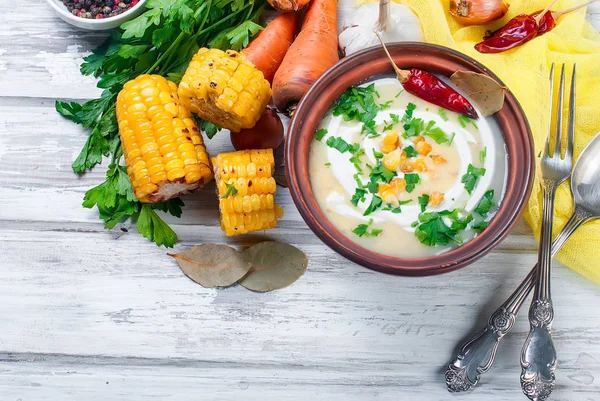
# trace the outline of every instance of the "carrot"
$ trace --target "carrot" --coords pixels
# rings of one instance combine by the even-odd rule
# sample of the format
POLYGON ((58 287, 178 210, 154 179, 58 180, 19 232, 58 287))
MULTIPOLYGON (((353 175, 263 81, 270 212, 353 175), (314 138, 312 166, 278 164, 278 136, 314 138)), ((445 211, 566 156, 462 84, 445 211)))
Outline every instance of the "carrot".
POLYGON ((304 7, 304 6, 310 2, 310 0, 268 0, 268 3, 274 8, 279 11, 286 12, 293 11, 297 11, 304 7))
POLYGON ((287 53, 273 80, 273 98, 276 106, 280 111, 284 111, 299 101, 317 79, 329 68, 339 60, 336 16, 337 0, 312 0, 307 10, 301 31, 287 53))
POLYGON ((272 21, 266 27, 242 52, 250 62, 263 72, 265 78, 272 84, 275 73, 281 64, 285 55, 292 44, 298 27, 298 13, 294 12, 281 14, 272 21))

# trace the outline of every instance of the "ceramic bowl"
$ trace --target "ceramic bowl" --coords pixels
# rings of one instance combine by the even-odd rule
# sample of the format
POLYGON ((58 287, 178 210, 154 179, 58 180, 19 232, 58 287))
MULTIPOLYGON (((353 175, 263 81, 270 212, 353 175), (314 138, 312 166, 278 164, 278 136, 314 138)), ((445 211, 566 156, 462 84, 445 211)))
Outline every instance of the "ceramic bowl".
MULTIPOLYGON (((445 254, 417 259, 400 258, 380 254, 357 245, 335 228, 320 208, 313 193, 309 173, 309 156, 314 134, 325 114, 339 96, 348 88, 385 74, 393 74, 393 70, 381 47, 367 49, 344 59, 330 69, 315 83, 296 108, 286 140, 286 175, 293 199, 301 215, 310 228, 330 247, 345 257, 365 267, 383 272, 402 275, 428 275, 444 273, 464 267, 488 253, 506 237, 523 210, 532 188, 535 167, 533 141, 528 123, 520 104, 508 89, 503 108, 494 116, 503 134, 508 157, 505 194, 499 209, 486 230, 469 242, 445 254)), ((421 43, 406 42, 389 44, 389 50, 396 64, 401 68, 418 68, 448 77, 457 70, 472 71, 488 75, 504 86, 501 80, 483 65, 461 53, 439 46, 421 43)))
POLYGON ((46 0, 62 20, 76 27, 89 30, 106 30, 119 27, 121 24, 138 16, 144 11, 144 5, 148 0, 141 0, 135 6, 123 13, 113 17, 96 20, 97 19, 86 19, 75 16, 69 12, 61 0, 46 0))

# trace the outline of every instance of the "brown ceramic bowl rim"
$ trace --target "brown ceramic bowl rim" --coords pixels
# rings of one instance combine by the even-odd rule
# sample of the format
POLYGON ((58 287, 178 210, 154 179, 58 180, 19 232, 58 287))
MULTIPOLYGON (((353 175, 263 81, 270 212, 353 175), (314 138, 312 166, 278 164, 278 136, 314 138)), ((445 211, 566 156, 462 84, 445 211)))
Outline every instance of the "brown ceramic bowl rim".
MULTIPOLYGON (((356 85, 393 71, 381 46, 364 50, 342 60, 327 71, 307 92, 296 109, 288 130, 285 153, 287 181, 294 201, 302 217, 315 234, 326 244, 341 255, 356 263, 371 269, 392 274, 420 276, 446 273, 468 265, 488 253, 506 237, 523 210, 532 188, 535 168, 533 139, 527 119, 519 103, 513 94, 507 89, 503 109, 494 115, 502 133, 508 157, 503 200, 496 214, 485 231, 472 240, 457 248, 441 255, 421 258, 403 258, 384 255, 367 249, 353 242, 334 227, 321 209, 313 194, 308 168, 311 143, 318 125, 335 100, 350 86, 356 85)), ((473 71, 488 75, 504 86, 498 77, 482 64, 463 54, 443 46, 413 42, 388 44, 388 49, 399 68, 419 68, 442 75, 448 76, 457 70, 473 71)))

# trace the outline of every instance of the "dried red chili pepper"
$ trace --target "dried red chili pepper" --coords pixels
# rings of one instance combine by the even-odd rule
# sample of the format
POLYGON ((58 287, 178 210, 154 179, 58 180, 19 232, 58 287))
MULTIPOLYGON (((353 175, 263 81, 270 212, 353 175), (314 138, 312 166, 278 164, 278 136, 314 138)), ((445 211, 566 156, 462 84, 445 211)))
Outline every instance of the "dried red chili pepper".
POLYGON ((396 65, 379 33, 375 32, 381 43, 384 50, 392 65, 397 75, 398 79, 406 91, 424 100, 441 107, 467 116, 474 119, 479 119, 475 109, 468 100, 451 87, 438 78, 434 75, 426 71, 414 68, 410 70, 402 70, 396 65))
POLYGON ((426 71, 414 68, 409 71, 403 70, 399 70, 398 77, 404 88, 408 92, 426 101, 449 110, 454 111, 474 119, 479 119, 475 109, 468 100, 451 87, 434 75, 426 71))
POLYGON ((520 14, 512 19, 504 26, 492 34, 492 36, 475 45, 475 49, 482 53, 499 53, 516 47, 530 40, 536 36, 539 28, 538 24, 535 18, 526 14, 520 14))
MULTIPOLYGON (((539 26, 537 36, 541 36, 546 33, 552 30, 555 26, 556 22, 555 13, 549 11, 544 14, 541 18, 539 22, 539 26)), ((539 16, 542 10, 539 11, 530 15, 534 18, 539 16)))

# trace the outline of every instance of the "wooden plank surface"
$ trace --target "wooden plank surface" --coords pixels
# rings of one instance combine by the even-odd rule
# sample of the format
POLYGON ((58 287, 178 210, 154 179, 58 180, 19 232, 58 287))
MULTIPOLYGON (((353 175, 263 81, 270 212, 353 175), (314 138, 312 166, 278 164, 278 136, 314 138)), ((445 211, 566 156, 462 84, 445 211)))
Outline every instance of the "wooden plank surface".
MULTIPOLYGON (((279 229, 235 240, 238 246, 268 238, 293 243, 309 255, 310 265, 305 277, 288 289, 259 295, 237 287, 207 291, 185 278, 163 249, 147 242, 127 223, 110 232, 103 230, 95 211, 81 208, 83 192, 103 179, 103 167, 78 178, 69 167, 85 139, 85 132, 53 112, 54 98, 90 99, 98 94, 92 79, 79 75, 81 57, 101 41, 104 35, 76 30, 58 20, 39 0, 21 0, 17 7, 5 7, 0 33, 0 199, 0 401, 55 400, 307 400, 449 400, 443 381, 443 369, 461 339, 473 334, 508 295, 536 260, 536 245, 528 227, 521 221, 506 241, 482 260, 460 271, 439 277, 419 278, 390 277, 353 265, 322 244, 302 221, 285 189, 277 197, 287 211, 279 229)), ((600 327, 597 322, 598 287, 559 265, 554 274, 556 312, 555 337, 560 362, 554 401, 600 400, 600 327)), ((518 356, 529 326, 522 315, 513 331, 505 340, 496 364, 475 392, 456 397, 467 400, 521 400, 518 356)), ((211 187, 187 198, 183 219, 168 218, 182 239, 176 249, 203 242, 225 242, 217 223, 216 202, 211 187)), ((230 148, 227 136, 210 141, 209 150, 215 153, 230 148)), ((600 28, 600 4, 590 7, 589 19, 600 28)))

